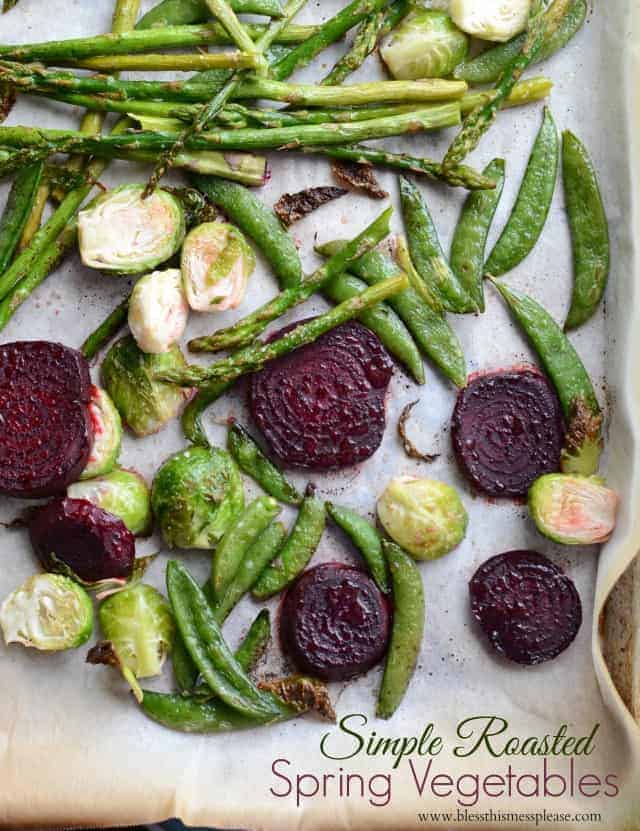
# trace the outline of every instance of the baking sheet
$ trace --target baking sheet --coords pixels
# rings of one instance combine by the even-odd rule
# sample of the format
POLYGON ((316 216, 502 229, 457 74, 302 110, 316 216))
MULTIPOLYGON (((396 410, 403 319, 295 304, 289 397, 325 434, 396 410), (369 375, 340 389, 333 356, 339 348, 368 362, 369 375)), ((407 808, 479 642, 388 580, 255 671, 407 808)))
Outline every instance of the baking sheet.
MULTIPOLYGON (((640 829, 638 732, 609 681, 599 650, 597 620, 607 593, 638 548, 638 451, 633 406, 640 398, 633 360, 637 335, 634 175, 637 143, 630 119, 637 103, 629 97, 638 40, 633 35, 638 3, 616 0, 596 9, 574 44, 532 74, 548 74, 556 83, 550 101, 558 126, 575 130, 588 145, 600 174, 612 232, 613 268, 605 309, 572 337, 611 412, 605 469, 611 484, 624 495, 617 534, 600 555, 594 548, 567 549, 542 539, 529 520, 524 506, 475 498, 454 466, 447 427, 456 392, 429 367, 427 385, 419 389, 398 370, 393 378, 384 443, 372 460, 345 473, 313 477, 322 494, 371 515, 378 493, 391 475, 416 474, 442 479, 460 489, 471 520, 464 544, 446 558, 422 566, 427 604, 426 634, 415 679, 398 713, 386 724, 373 718, 380 668, 345 686, 331 685, 338 716, 365 714, 369 730, 393 737, 419 734, 432 721, 448 748, 433 763, 438 773, 503 774, 509 761, 481 753, 459 760, 451 752, 459 720, 493 713, 510 721, 509 734, 525 736, 553 733, 565 722, 572 734, 584 735, 600 724, 594 755, 576 762, 577 773, 616 774, 623 786, 618 798, 481 797, 469 812, 518 812, 519 819, 455 819, 460 799, 419 795, 406 762, 393 772, 390 804, 375 808, 366 796, 339 796, 336 780, 328 780, 327 794, 301 800, 270 794, 287 789, 270 769, 277 758, 290 774, 359 773, 364 777, 392 772, 388 759, 362 756, 341 763, 321 756, 321 736, 331 731, 330 747, 339 747, 339 731, 310 718, 255 731, 210 737, 178 735, 144 719, 113 672, 84 664, 85 649, 50 656, 0 645, 0 823, 9 826, 118 825, 180 816, 187 824, 285 831, 289 829, 450 827, 557 828, 558 820, 526 819, 525 813, 567 812, 581 828, 640 829), (585 619, 575 644, 558 659, 540 667, 518 668, 495 658, 475 631, 468 611, 467 581, 481 562, 499 551, 531 547, 546 553, 573 577, 583 600, 585 619), (407 459, 402 452, 394 428, 403 405, 419 398, 410 429, 423 449, 442 454, 430 467, 407 459), (454 817, 419 821, 418 812, 451 812, 454 817), (577 818, 577 814, 601 813, 601 821, 577 818)), ((125 293, 130 281, 106 277, 83 267, 74 256, 37 291, 3 333, 4 340, 43 337, 77 346, 125 293)), ((22 0, 17 8, 0 19, 0 42, 34 41, 109 30, 112 0, 22 0)), ((570 246, 559 187, 540 245, 508 281, 538 298, 559 321, 568 308, 571 280, 570 246)), ((506 366, 534 357, 490 288, 485 316, 453 319, 472 371, 506 366)), ((507 159, 507 181, 489 244, 496 238, 510 210, 541 115, 541 105, 504 113, 472 159, 479 169, 496 155, 507 159)), ((308 271, 314 267, 313 242, 356 235, 385 204, 350 194, 292 227, 308 271)), ((273 176, 260 195, 270 204, 283 192, 332 182, 325 159, 273 155, 273 176)), ((184 445, 177 422, 145 440, 126 439, 121 460, 151 478, 161 461, 184 445)), ((0 537, 0 595, 5 596, 36 569, 24 532, 3 531, 0 537)), ((424 183, 423 187, 446 249, 465 194, 424 183)), ((77 114, 61 105, 23 99, 8 122, 56 126, 77 124, 77 114)), ((205 422, 212 439, 224 443, 224 422, 230 414, 247 421, 243 395, 227 396, 210 409, 205 422)), ((388 141, 386 146, 440 158, 453 133, 436 138, 426 135, 388 141)), ((356 558, 343 537, 330 530, 323 539, 315 561, 356 558)), ((261 263, 241 312, 259 305, 277 286, 261 263)), ((245 600, 226 624, 230 641, 235 644, 256 613, 256 605, 245 600)), ((104 182, 144 181, 144 169, 113 163, 104 182)), ((307 7, 299 21, 330 17, 344 3, 328 0, 307 7)), ((296 77, 321 78, 341 51, 336 47, 296 77)), ((207 574, 209 554, 185 551, 184 561, 199 577, 207 574)), ((192 315, 188 336, 206 332, 226 319, 192 315)), ((516 771, 540 773, 542 760, 515 757, 516 771)), ((13 499, 0 501, 0 521, 11 519, 21 506, 13 499)), ((373 56, 352 80, 382 76, 373 56)), ((162 588, 164 555, 148 573, 148 581, 162 588)), ((283 665, 275 643, 263 670, 278 671, 283 665)), ((397 206, 397 188, 391 173, 379 176, 397 206)), ((321 300, 313 300, 291 320, 324 308, 321 300)), ((140 554, 156 549, 157 539, 139 544, 140 554)), ((168 667, 163 680, 149 686, 166 689, 171 674, 168 667)), ((568 759, 549 762, 566 774, 568 759)), ((414 759, 420 778, 428 759, 414 759)))

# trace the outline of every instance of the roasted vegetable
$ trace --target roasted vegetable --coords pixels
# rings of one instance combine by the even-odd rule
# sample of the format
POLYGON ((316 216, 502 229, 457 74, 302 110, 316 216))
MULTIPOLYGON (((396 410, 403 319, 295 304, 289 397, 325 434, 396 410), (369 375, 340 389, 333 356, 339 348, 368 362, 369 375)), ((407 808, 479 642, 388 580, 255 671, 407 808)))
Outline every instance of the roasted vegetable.
POLYGON ((394 79, 413 80, 427 78, 444 78, 450 76, 457 65, 467 57, 469 39, 445 12, 432 9, 425 9, 416 5, 384 41, 379 52, 394 79))
POLYGON ((328 202, 345 195, 346 189, 330 186, 323 186, 310 188, 294 193, 284 193, 274 205, 274 211, 282 223, 287 227, 311 213, 315 210, 328 202))
POLYGON ((168 352, 178 343, 186 328, 188 317, 188 305, 182 283, 182 277, 180 269, 170 269, 163 271, 155 271, 140 279, 132 291, 128 307, 128 321, 129 327, 140 349, 147 354, 160 354, 168 352))
POLYGON ((134 471, 118 469, 104 475, 70 485, 66 492, 70 498, 86 500, 121 519, 133 535, 143 535, 151 532, 152 518, 149 488, 141 475, 134 471))
POLYGON ((106 391, 94 385, 91 389, 89 405, 89 411, 93 429, 93 441, 88 462, 80 477, 81 480, 90 479, 110 472, 116 465, 121 448, 122 432, 122 426, 120 414, 106 391))
POLYGON ((531 0, 451 0, 451 15, 458 27, 469 34, 483 40, 505 42, 526 29, 531 4, 531 0))

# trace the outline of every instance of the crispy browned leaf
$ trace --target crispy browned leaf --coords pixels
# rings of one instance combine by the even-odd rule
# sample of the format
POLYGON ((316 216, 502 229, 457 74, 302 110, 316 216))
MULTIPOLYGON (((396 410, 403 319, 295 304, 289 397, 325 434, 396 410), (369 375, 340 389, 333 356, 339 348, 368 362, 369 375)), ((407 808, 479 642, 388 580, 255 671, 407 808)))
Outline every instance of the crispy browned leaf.
POLYGON ((346 190, 342 188, 331 186, 312 187, 293 194, 284 193, 274 205, 274 210, 281 221, 287 227, 310 213, 319 207, 334 199, 338 198, 346 194, 346 190))
POLYGON ((316 711, 324 720, 335 722, 336 716, 326 685, 318 680, 299 675, 261 682, 257 685, 263 690, 271 692, 279 697, 287 704, 293 707, 300 712, 316 711))
POLYGON ((16 101, 16 93, 14 88, 8 85, 2 84, 0 87, 0 123, 4 122, 10 113, 16 101))
POLYGON ((411 458, 429 463, 433 462, 438 458, 440 454, 428 454, 420 452, 409 438, 407 434, 407 423, 410 417, 412 410, 419 401, 415 401, 405 406, 402 412, 398 424, 398 431, 405 453, 411 458))
POLYGON ((388 193, 380 185, 375 176, 373 168, 371 165, 354 162, 342 161, 332 161, 332 170, 336 178, 343 184, 350 188, 363 192, 376 199, 383 199, 388 197, 388 193))

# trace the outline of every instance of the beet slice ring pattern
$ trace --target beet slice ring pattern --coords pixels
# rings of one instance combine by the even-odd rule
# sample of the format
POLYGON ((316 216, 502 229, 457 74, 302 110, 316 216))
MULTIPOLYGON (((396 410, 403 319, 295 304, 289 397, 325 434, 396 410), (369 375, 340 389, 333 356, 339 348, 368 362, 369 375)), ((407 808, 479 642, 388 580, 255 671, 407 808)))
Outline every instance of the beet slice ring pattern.
POLYGON ((519 664, 534 665, 553 659, 567 648, 576 637, 582 621, 582 611, 580 598, 573 582, 561 569, 544 556, 534 551, 509 551, 489 559, 478 569, 469 584, 472 612, 496 651, 519 664))
POLYGON ((127 578, 131 575, 135 556, 135 538, 120 518, 83 499, 62 498, 54 500, 34 511, 29 524, 30 539, 35 552, 45 569, 55 571, 70 569, 79 579, 89 584, 108 579, 127 578))
MULTIPOLYGON (((252 377, 250 387, 250 406, 254 421, 262 432, 272 452, 285 464, 319 470, 341 468, 361 462, 373 455, 381 443, 386 425, 385 395, 393 370, 391 358, 376 335, 358 322, 350 321, 321 336, 317 341, 272 362, 252 377)), ((294 327, 290 326, 275 334, 277 338, 294 327)))
POLYGON ((280 615, 280 636, 283 648, 300 670, 326 680, 346 680, 367 671, 383 658, 387 650, 390 635, 391 615, 389 601, 380 591, 373 580, 364 571, 338 563, 325 563, 306 571, 288 590, 282 603, 280 615))
POLYGON ((471 380, 467 387, 460 391, 452 416, 451 433, 455 454, 462 469, 477 489, 492 497, 524 497, 535 480, 542 474, 558 471, 564 435, 564 425, 561 407, 555 391, 547 379, 538 371, 531 369, 514 369, 481 375, 471 380))
POLYGON ((93 441, 93 432, 88 406, 91 384, 88 364, 81 354, 60 344, 43 341, 25 341, 0 345, 0 492, 8 495, 30 498, 56 495, 77 479, 87 463, 93 441))

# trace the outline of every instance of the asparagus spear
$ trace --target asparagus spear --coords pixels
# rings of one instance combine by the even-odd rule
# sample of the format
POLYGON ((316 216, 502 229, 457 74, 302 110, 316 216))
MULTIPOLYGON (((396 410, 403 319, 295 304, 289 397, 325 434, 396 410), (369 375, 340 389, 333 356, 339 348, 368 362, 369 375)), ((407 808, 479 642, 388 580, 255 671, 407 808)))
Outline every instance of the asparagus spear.
POLYGON ((256 68, 260 66, 260 60, 255 54, 239 51, 214 52, 216 53, 200 52, 181 54, 125 54, 76 60, 69 59, 57 61, 58 65, 93 70, 100 72, 131 70, 162 71, 200 71, 212 69, 239 69, 256 68))
POLYGON ((128 295, 87 338, 79 349, 87 360, 93 359, 102 348, 117 334, 127 321, 130 295, 128 295))
POLYGON ((368 288, 362 293, 336 306, 327 312, 297 327, 277 340, 262 344, 254 344, 209 367, 191 366, 158 372, 156 379, 186 386, 205 386, 214 381, 224 383, 231 382, 248 373, 259 371, 266 363, 314 341, 323 334, 408 287, 407 275, 399 274, 368 288))
POLYGON ((385 11, 379 11, 366 18, 361 24, 356 34, 352 47, 334 66, 320 83, 324 85, 336 85, 341 83, 353 72, 360 67, 366 58, 375 48, 378 42, 379 35, 385 21, 385 11))
MULTIPOLYGON (((162 0, 159 4, 150 10, 139 22, 135 28, 142 30, 176 24, 202 23, 210 19, 210 11, 203 0, 162 0)), ((279 0, 229 0, 229 4, 237 14, 254 14, 277 18, 282 16, 282 10, 279 0)))
POLYGON ((31 212, 42 179, 43 169, 42 163, 23 168, 16 177, 6 202, 4 210, 0 219, 0 273, 8 266, 14 255, 31 212))

